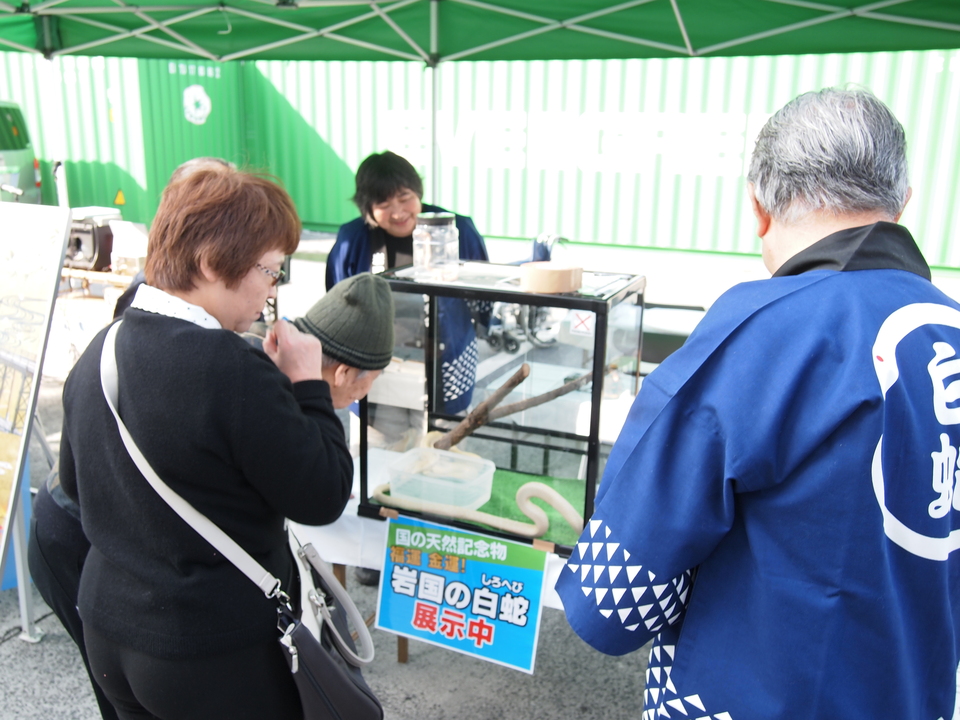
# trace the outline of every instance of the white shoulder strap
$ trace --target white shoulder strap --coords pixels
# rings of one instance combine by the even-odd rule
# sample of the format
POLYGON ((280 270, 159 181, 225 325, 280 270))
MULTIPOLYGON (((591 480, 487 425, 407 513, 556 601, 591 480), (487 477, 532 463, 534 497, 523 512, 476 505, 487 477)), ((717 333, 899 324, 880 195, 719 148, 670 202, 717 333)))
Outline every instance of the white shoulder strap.
POLYGON ((111 326, 104 340, 101 358, 101 383, 106 400, 116 420, 123 443, 143 476, 176 513, 261 589, 268 598, 278 597, 281 582, 271 574, 216 525, 175 492, 157 475, 140 451, 120 417, 116 407, 118 402, 118 373, 115 350, 116 333, 122 321, 111 326))

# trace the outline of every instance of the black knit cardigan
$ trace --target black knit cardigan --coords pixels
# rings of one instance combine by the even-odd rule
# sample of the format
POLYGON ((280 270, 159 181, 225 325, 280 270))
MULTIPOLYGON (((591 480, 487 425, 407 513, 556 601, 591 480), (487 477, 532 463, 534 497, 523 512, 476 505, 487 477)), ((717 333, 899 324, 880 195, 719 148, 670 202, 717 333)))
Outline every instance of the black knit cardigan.
MULTIPOLYGON (((332 522, 342 513, 351 491, 353 466, 340 422, 335 415, 326 381, 290 382, 267 356, 230 331, 205 329, 186 321, 131 308, 125 314, 116 342, 119 371, 119 412, 145 457, 165 482, 223 530, 279 579, 289 584, 294 575, 283 529, 284 517, 315 526, 332 522)), ((92 545, 81 576, 79 607, 83 621, 111 640, 158 657, 176 659, 221 654, 276 637, 276 605, 167 506, 143 478, 126 452, 102 393, 99 376, 104 331, 97 335, 71 372, 64 387, 64 420, 59 471, 65 492, 80 503, 83 528, 92 545)))

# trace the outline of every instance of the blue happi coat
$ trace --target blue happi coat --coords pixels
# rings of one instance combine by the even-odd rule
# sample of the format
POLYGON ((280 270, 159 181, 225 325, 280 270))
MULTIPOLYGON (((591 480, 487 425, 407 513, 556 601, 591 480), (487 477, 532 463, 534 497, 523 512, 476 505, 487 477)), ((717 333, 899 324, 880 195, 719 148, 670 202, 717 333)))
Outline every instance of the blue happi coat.
POLYGON ((606 466, 595 511, 556 585, 571 626, 589 644, 609 654, 630 653, 654 638, 647 671, 643 718, 712 718, 734 720, 785 718, 934 720, 960 718, 957 686, 960 669, 960 492, 956 461, 960 438, 960 306, 936 289, 909 233, 894 224, 880 223, 825 238, 792 261, 792 275, 739 285, 719 299, 684 346, 647 377, 606 466))

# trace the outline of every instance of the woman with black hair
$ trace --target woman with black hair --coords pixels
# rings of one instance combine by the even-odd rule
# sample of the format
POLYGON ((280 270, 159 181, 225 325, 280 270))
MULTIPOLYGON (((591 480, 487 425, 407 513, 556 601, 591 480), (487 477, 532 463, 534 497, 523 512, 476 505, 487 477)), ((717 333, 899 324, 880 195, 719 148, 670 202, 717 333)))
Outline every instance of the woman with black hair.
MULTIPOLYGON (((415 168, 404 158, 390 151, 371 155, 362 162, 356 174, 356 191, 353 199, 362 216, 339 227, 336 242, 327 259, 326 286, 328 290, 338 282, 361 272, 377 272, 412 263, 412 236, 419 212, 449 212, 441 207, 422 203, 423 183, 415 168)), ((484 241, 469 216, 456 215, 456 225, 459 231, 460 255, 461 260, 488 261, 488 256, 484 241)))

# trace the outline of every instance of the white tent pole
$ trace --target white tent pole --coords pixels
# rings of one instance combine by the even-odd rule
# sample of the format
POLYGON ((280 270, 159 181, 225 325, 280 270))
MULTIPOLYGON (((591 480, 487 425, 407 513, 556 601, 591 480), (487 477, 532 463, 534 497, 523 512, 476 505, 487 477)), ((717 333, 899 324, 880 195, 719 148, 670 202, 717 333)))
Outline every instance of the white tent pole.
POLYGON ((440 193, 440 177, 438 135, 437 131, 439 98, 439 82, 438 31, 438 12, 439 0, 430 0, 430 57, 432 86, 431 113, 431 176, 432 198, 435 204, 439 204, 441 200, 440 193))
POLYGON ((22 52, 38 54, 43 54, 37 49, 21 45, 12 41, 0 38, 0 44, 11 47, 22 52))

